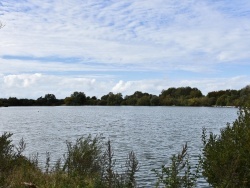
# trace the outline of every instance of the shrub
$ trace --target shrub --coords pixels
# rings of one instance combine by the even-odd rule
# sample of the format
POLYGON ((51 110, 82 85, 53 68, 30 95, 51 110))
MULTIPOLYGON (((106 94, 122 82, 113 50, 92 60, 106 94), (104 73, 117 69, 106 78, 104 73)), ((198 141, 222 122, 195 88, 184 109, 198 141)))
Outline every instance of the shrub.
MULTIPOLYGON (((21 176, 28 179, 29 177, 29 173, 27 169, 33 170, 37 170, 38 169, 35 163, 32 162, 28 159, 22 155, 22 153, 25 149, 26 145, 23 140, 22 138, 19 143, 16 147, 12 144, 12 140, 10 139, 12 135, 11 133, 6 133, 6 132, 1 136, 0 137, 0 188, 1 186, 5 187, 8 184, 15 184, 14 181, 15 181, 13 177, 16 176, 15 179, 18 179, 15 173, 21 169, 25 169, 26 170, 22 172, 26 172, 21 176)), ((14 186, 12 185, 12 187, 16 187, 14 186)))
POLYGON ((134 152, 132 151, 129 153, 126 162, 125 167, 126 167, 125 171, 122 171, 119 173, 115 171, 116 167, 116 161, 114 158, 114 154, 113 149, 112 149, 110 140, 109 140, 106 145, 107 147, 103 155, 103 160, 102 175, 100 185, 102 185, 98 187, 107 188, 133 188, 137 187, 135 178, 135 174, 138 170, 138 161, 134 152))
POLYGON ((183 187, 188 188, 195 187, 196 185, 197 178, 199 177, 200 171, 200 163, 198 164, 194 167, 192 167, 189 161, 189 156, 187 152, 187 145, 186 143, 183 147, 182 152, 177 155, 172 155, 171 160, 171 162, 169 166, 162 165, 160 172, 155 169, 151 170, 155 172, 156 176, 158 179, 156 185, 156 187, 175 188, 178 188, 183 187))
POLYGON ((228 124, 226 128, 220 130, 220 135, 216 135, 211 132, 208 136, 205 129, 203 129, 202 139, 204 148, 203 149, 202 165, 203 171, 203 176, 206 177, 208 183, 215 187, 250 187, 250 112, 249 108, 242 108, 238 113, 238 119, 235 120, 232 125, 228 124))
POLYGON ((67 172, 68 175, 73 178, 76 177, 81 177, 81 179, 85 179, 93 177, 97 177, 100 176, 101 170, 101 156, 102 158, 101 151, 101 145, 99 137, 97 136, 93 138, 92 138, 90 134, 87 138, 82 137, 78 139, 77 139, 75 144, 70 143, 72 142, 67 142, 67 149, 66 160, 63 169, 63 171, 67 172))

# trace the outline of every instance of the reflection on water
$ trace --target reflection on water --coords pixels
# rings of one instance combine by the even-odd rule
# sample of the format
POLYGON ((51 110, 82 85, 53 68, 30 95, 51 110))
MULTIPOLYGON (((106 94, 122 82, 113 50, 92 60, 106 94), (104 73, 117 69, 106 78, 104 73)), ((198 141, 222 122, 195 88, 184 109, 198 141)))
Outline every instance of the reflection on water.
MULTIPOLYGON (((61 158, 66 149, 65 140, 75 141, 77 137, 82 136, 101 134, 105 140, 110 139, 114 150, 117 162, 126 160, 128 152, 132 150, 136 153, 140 168, 137 177, 138 183, 140 187, 152 187, 156 178, 151 169, 156 168, 160 168, 162 164, 166 164, 169 160, 170 156, 180 151, 183 146, 187 141, 192 162, 196 162, 201 146, 201 137, 202 127, 206 127, 209 132, 219 133, 220 129, 226 126, 227 122, 232 123, 237 117, 237 109, 233 108, 183 107, 122 107, 92 106, 70 107, 63 106, 61 107, 18 107, 0 108, 0 133, 7 132, 14 133, 12 139, 16 142, 23 137, 27 144, 26 155, 39 153, 41 160, 45 158, 46 151, 50 151, 51 155, 54 160, 61 158)), ((199 180, 199 187, 205 187, 204 180, 199 180)))

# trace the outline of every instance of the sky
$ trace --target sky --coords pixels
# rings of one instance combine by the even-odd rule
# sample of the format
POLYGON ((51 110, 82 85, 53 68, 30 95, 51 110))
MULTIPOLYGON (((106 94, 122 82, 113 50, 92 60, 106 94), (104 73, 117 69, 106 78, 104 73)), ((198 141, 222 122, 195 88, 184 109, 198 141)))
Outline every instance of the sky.
POLYGON ((165 89, 172 87, 195 87, 201 90, 204 95, 211 91, 230 89, 240 89, 250 84, 250 0, 127 0, 0 0, 0 21, 4 26, 0 31, 0 98, 7 98, 12 97, 36 99, 47 94, 54 94, 59 100, 69 96, 75 91, 83 92, 88 96, 97 96, 98 98, 111 92, 126 95, 131 95, 136 91, 140 91, 158 95, 165 89))

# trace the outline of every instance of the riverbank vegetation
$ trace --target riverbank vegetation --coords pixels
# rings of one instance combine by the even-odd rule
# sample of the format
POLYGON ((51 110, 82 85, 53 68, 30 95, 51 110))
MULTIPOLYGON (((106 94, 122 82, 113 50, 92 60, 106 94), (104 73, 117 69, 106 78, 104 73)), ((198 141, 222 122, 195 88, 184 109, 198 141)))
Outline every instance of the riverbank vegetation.
POLYGON ((122 170, 118 174, 113 150, 110 141, 103 145, 99 136, 94 137, 90 136, 86 138, 78 138, 75 143, 67 142, 67 151, 62 159, 59 159, 52 167, 50 159, 50 153, 47 152, 46 163, 42 169, 39 165, 38 156, 28 158, 22 155, 25 148, 25 144, 22 139, 17 147, 12 144, 11 138, 12 134, 8 133, 4 133, 0 138, 0 187, 21 188, 19 187, 60 188, 87 187, 89 188, 94 187, 98 188, 129 187, 136 187, 135 174, 138 169, 138 161, 133 151, 130 152, 122 170))
POLYGON ((64 99, 57 99, 54 94, 46 94, 43 98, 42 96, 35 100, 33 99, 18 99, 15 97, 4 98, 0 98, 0 106, 51 106, 68 105, 72 106, 87 105, 117 106, 121 105, 136 106, 237 106, 235 107, 246 105, 250 100, 250 85, 249 85, 239 90, 225 90, 215 91, 209 92, 205 97, 199 89, 190 87, 168 88, 167 90, 163 90, 159 95, 155 95, 138 91, 131 95, 126 95, 125 97, 120 93, 114 93, 110 92, 99 99, 95 96, 86 96, 84 92, 80 92, 76 91, 69 96, 64 99))
MULTIPOLYGON (((110 142, 103 143, 100 136, 93 137, 90 135, 86 138, 81 137, 77 139, 75 143, 70 142, 66 142, 67 150, 63 158, 52 165, 50 159, 50 154, 48 151, 44 168, 39 165, 37 156, 27 158, 22 154, 25 149, 26 145, 22 138, 17 147, 13 145, 11 139, 12 134, 8 133, 4 133, 0 138, 0 187, 16 187, 63 188, 76 187, 99 188, 126 188, 138 187, 136 180, 136 172, 139 170, 140 164, 134 152, 130 152, 127 159, 124 163, 124 168, 117 168, 114 152, 110 142)), ((219 135, 208 133, 204 127, 201 137, 203 144, 201 149, 202 153, 197 164, 189 164, 190 157, 188 154, 188 146, 185 144, 182 151, 176 155, 172 155, 171 160, 169 164, 164 164, 157 169, 153 169, 155 176, 155 187, 163 187, 176 188, 185 187, 189 188, 197 186, 197 179, 203 176, 212 187, 250 187, 250 109, 246 107, 240 109, 237 118, 232 125, 228 124, 225 128, 221 130, 219 135)))

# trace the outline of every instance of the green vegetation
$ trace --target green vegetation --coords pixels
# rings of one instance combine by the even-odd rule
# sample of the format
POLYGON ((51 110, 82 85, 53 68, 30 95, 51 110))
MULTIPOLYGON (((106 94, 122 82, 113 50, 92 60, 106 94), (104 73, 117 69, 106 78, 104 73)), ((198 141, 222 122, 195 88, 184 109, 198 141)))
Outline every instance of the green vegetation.
POLYGON ((188 188, 195 187, 196 185, 197 180, 200 176, 200 164, 201 163, 197 164, 193 169, 189 161, 189 157, 187 151, 187 144, 185 144, 182 150, 182 152, 177 155, 173 155, 171 158, 171 162, 170 166, 168 166, 162 165, 161 170, 160 172, 155 169, 151 170, 154 171, 158 179, 156 185, 156 187, 163 187, 161 186, 168 188, 178 188, 183 187, 188 188))
POLYGON ((211 133, 207 136, 205 128, 203 131, 202 139, 204 147, 203 150, 203 158, 202 160, 203 174, 207 179, 208 183, 215 187, 250 187, 250 112, 249 108, 244 108, 239 111, 238 119, 234 122, 232 126, 229 123, 225 128, 220 131, 220 135, 216 135, 211 133))
POLYGON ((0 138, 0 187, 9 187, 18 188, 27 186, 29 187, 50 188, 60 188, 83 187, 91 188, 94 187, 98 188, 129 187, 136 187, 135 174, 138 169, 138 162, 134 153, 135 152, 130 152, 127 160, 124 166, 125 168, 119 173, 115 171, 116 167, 113 151, 109 140, 106 145, 101 142, 101 138, 97 136, 93 138, 89 135, 86 139, 82 137, 77 139, 75 143, 67 142, 67 152, 65 153, 64 160, 59 159, 55 165, 51 166, 50 161, 50 155, 48 152, 47 155, 45 169, 41 170, 38 165, 37 156, 33 159, 29 159, 23 156, 22 153, 25 148, 25 143, 21 140, 18 147, 15 147, 10 139, 13 134, 5 133, 0 138), (106 150, 102 151, 106 146, 106 150))
MULTIPOLYGON (((110 141, 103 143, 100 136, 93 137, 90 135, 86 138, 80 137, 75 143, 67 142, 67 151, 64 156, 63 160, 59 159, 52 167, 50 161, 50 155, 48 152, 44 171, 39 168, 37 158, 29 159, 22 155, 26 145, 22 139, 17 146, 13 146, 11 139, 12 134, 8 133, 4 133, 0 138, 0 187, 24 187, 57 188, 76 187, 99 188, 130 188, 137 187, 135 175, 138 170, 138 161, 134 152, 130 152, 123 168, 118 174, 114 157, 114 153, 110 141)), ((246 107, 240 109, 238 117, 231 126, 229 123, 225 128, 221 130, 219 136, 212 133, 207 134, 204 127, 202 137, 203 145, 198 164, 190 164, 186 144, 178 155, 172 155, 170 164, 164 165, 158 169, 153 169, 156 177, 156 187, 175 188, 187 187, 186 188, 196 187, 198 178, 203 176, 211 186, 220 188, 229 187, 250 187, 250 109, 246 107)))
POLYGON ((162 91, 158 96, 147 93, 144 93, 140 91, 136 91, 134 94, 123 97, 121 93, 113 94, 115 93, 110 92, 99 99, 95 96, 86 96, 84 92, 80 92, 74 91, 70 96, 63 99, 57 99, 54 94, 47 94, 43 97, 39 97, 37 100, 29 99, 18 99, 14 97, 10 97, 7 99, 0 98, 0 106, 48 106, 69 105, 73 106, 88 105, 100 105, 117 106, 121 105, 136 106, 238 106, 242 106, 250 103, 250 86, 247 86, 239 90, 227 90, 213 91, 204 96, 200 90, 196 88, 187 87, 171 88, 162 91))

